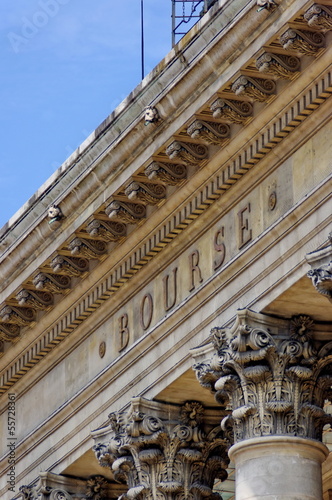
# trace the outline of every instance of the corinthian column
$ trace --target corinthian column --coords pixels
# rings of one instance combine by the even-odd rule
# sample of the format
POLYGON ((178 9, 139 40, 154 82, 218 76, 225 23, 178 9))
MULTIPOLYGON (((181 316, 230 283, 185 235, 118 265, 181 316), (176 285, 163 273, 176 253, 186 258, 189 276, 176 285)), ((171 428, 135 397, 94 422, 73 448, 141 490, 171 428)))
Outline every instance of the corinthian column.
POLYGON ((129 490, 119 499, 156 500, 221 500, 220 495, 212 490, 215 478, 224 480, 228 477, 226 471, 229 461, 227 454, 228 443, 219 425, 222 411, 206 411, 199 402, 191 401, 186 403, 181 407, 164 403, 148 401, 141 398, 133 398, 128 413, 112 413, 109 417, 109 425, 92 433, 96 443, 94 450, 100 464, 111 469, 116 480, 127 484, 129 490))
POLYGON ((234 444, 229 451, 230 459, 235 462, 236 476, 236 500, 318 500, 322 498, 321 464, 328 455, 328 450, 321 442, 323 425, 331 422, 331 418, 323 410, 324 400, 331 395, 332 373, 332 343, 315 340, 315 326, 308 316, 298 316, 289 321, 254 313, 248 310, 240 310, 234 326, 230 329, 214 328, 211 333, 211 355, 207 357, 207 345, 192 351, 196 360, 194 368, 201 384, 215 392, 216 398, 224 408, 230 404, 233 412, 222 421, 222 428, 232 428, 234 433, 234 444))

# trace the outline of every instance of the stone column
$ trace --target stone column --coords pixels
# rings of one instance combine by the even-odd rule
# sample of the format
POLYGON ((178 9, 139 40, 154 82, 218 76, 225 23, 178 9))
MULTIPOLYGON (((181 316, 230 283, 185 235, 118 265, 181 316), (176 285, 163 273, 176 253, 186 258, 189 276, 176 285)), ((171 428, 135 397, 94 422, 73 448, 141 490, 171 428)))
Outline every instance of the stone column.
POLYGON ((134 398, 127 413, 112 413, 109 417, 109 425, 93 432, 93 436, 96 442, 94 449, 100 464, 111 469, 116 480, 127 484, 129 490, 119 499, 156 500, 221 500, 220 494, 212 492, 215 478, 223 480, 227 478, 226 468, 229 462, 227 452, 229 445, 220 426, 221 415, 226 413, 219 410, 205 410, 199 402, 193 401, 187 402, 181 407, 164 403, 145 400, 141 398, 134 398))
POLYGON ((324 425, 331 422, 331 418, 323 410, 324 400, 331 395, 332 373, 332 345, 328 339, 324 342, 315 338, 322 338, 312 320, 306 316, 298 316, 289 321, 275 318, 245 310, 240 310, 234 327, 230 329, 214 328, 211 333, 211 354, 207 362, 207 345, 192 351, 197 362, 194 367, 201 384, 213 390, 217 400, 224 408, 231 405, 232 413, 222 421, 222 428, 234 430, 234 444, 229 451, 230 458, 234 461, 236 470, 236 500, 322 500, 321 464, 328 455, 328 449, 320 442, 324 425))

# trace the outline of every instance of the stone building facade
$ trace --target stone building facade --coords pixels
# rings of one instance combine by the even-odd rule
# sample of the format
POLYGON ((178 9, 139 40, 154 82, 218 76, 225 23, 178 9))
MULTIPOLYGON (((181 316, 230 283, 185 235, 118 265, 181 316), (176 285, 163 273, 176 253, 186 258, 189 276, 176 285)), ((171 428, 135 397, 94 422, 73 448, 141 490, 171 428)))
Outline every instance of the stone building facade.
POLYGON ((332 290, 331 183, 332 5, 330 1, 283 0, 278 3, 248 0, 219 0, 124 102, 95 131, 1 231, 0 363, 1 461, 0 497, 6 500, 148 499, 159 500, 282 500, 329 500, 332 496, 330 445, 332 362, 332 290))

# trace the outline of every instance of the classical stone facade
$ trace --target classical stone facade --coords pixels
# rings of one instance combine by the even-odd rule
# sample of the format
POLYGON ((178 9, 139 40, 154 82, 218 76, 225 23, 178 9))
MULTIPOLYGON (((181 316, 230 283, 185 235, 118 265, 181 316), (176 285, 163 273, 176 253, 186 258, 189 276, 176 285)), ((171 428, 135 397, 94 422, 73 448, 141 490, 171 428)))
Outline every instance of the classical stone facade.
POLYGON ((6 500, 148 499, 155 500, 267 500, 330 499, 332 490, 331 445, 332 308, 331 179, 332 10, 328 2, 219 0, 124 102, 102 124, 1 231, 0 338, 1 469, 0 496, 6 500))

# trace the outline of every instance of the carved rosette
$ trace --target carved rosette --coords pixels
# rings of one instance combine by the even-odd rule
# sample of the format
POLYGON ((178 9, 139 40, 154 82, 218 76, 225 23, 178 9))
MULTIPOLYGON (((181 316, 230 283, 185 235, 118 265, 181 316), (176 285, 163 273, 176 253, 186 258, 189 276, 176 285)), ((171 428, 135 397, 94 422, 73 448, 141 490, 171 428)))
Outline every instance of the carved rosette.
POLYGON ((147 204, 154 205, 158 203, 163 199, 166 198, 166 189, 164 185, 160 184, 156 184, 144 183, 137 181, 133 181, 126 187, 125 192, 126 196, 131 200, 139 201, 147 204))
POLYGON ((10 342, 15 342, 15 340, 19 337, 20 333, 20 328, 18 325, 10 323, 1 323, 0 321, 0 339, 1 341, 10 342))
POLYGON ((54 272, 63 272, 73 277, 78 277, 80 276, 89 270, 89 261, 84 258, 64 256, 65 255, 59 255, 53 259, 50 264, 54 272))
POLYGON ((277 76, 281 78, 291 79, 295 76, 293 75, 300 70, 300 59, 295 56, 275 54, 267 52, 259 57, 256 61, 256 65, 257 69, 261 72, 270 73, 277 76))
POLYGON ((304 17, 310 27, 326 31, 332 30, 332 7, 325 5, 314 4, 305 12, 304 17))
POLYGON ((185 165, 181 164, 167 163, 158 161, 154 161, 145 168, 145 175, 151 180, 158 180, 170 185, 176 185, 183 181, 187 176, 187 170, 185 165))
POLYGON ((146 217, 146 207, 142 204, 129 203, 116 200, 114 200, 106 207, 105 211, 110 219, 117 219, 125 223, 131 223, 129 224, 137 223, 146 217))
POLYGON ((256 101, 261 102, 267 101, 276 91, 276 85, 274 81, 265 79, 251 77, 249 76, 241 76, 232 84, 232 91, 237 95, 244 95, 256 101))
POLYGON ((86 486, 86 499, 95 500, 104 500, 108 499, 108 483, 104 477, 99 475, 90 477, 87 481, 86 486))
POLYGON ((24 289, 21 289, 16 296, 17 301, 20 306, 29 306, 36 309, 42 310, 46 310, 53 305, 53 296, 51 293, 44 291, 43 292, 24 289))
POLYGON ((230 128, 228 124, 222 123, 209 122, 201 120, 196 120, 190 124, 187 130, 188 135, 195 139, 200 139, 204 142, 208 144, 214 144, 219 145, 224 143, 230 136, 230 128))
POLYGON ((68 248, 71 251, 72 255, 80 255, 84 257, 93 259, 98 258, 104 255, 107 251, 107 245, 104 241, 96 240, 85 239, 76 237, 69 243, 68 248))
POLYGON ((87 225, 86 230, 90 235, 94 237, 98 237, 106 241, 116 241, 125 236, 126 236, 126 225, 120 222, 108 221, 94 219, 87 225))
POLYGON ((208 150, 206 146, 191 143, 187 143, 182 141, 173 141, 166 149, 166 153, 171 160, 175 159, 183 161, 186 165, 195 165, 201 166, 203 160, 208 159, 208 150))
POLYGON ((233 100, 218 98, 211 104, 210 108, 212 112, 214 118, 218 118, 223 119, 232 123, 241 124, 245 123, 249 117, 251 117, 253 113, 253 106, 250 102, 233 100))
POLYGON ((37 290, 46 290, 53 293, 64 293, 70 289, 71 284, 71 280, 69 276, 61 275, 57 275, 49 273, 39 272, 32 280, 33 284, 37 290))
POLYGON ((5 305, 0 311, 0 315, 4 323, 12 323, 21 326, 26 326, 35 320, 35 312, 32 308, 26 307, 19 307, 11 305, 5 305))
MULTIPOLYGON (((98 442, 93 448, 101 465, 111 468, 117 481, 127 482, 128 492, 119 498, 123 499, 154 500, 195 500, 207 499, 214 500, 221 499, 220 495, 212 491, 214 479, 219 478, 224 481, 227 477, 226 469, 229 462, 227 454, 228 444, 224 438, 220 426, 204 425, 204 409, 199 402, 187 402, 182 411, 163 403, 154 403, 152 408, 140 398, 134 398, 128 414, 110 414, 110 426, 104 429, 103 442, 98 442)), ((95 439, 100 439, 100 429, 98 435, 95 439)))
POLYGON ((284 33, 280 37, 280 43, 285 50, 295 50, 306 55, 310 55, 312 56, 316 55, 317 51, 322 48, 325 44, 325 38, 323 34, 319 32, 315 32, 300 30, 294 28, 290 28, 284 33))
POLYGON ((222 428, 233 425, 235 442, 260 436, 279 435, 287 435, 321 440, 323 425, 332 422, 332 418, 323 411, 324 399, 331 396, 332 370, 332 345, 317 345, 313 342, 311 334, 313 323, 307 316, 299 316, 290 321, 273 319, 261 314, 256 314, 249 311, 240 311, 235 326, 231 329, 214 328, 211 332, 211 341, 214 347, 214 356, 207 362, 197 363, 194 367, 200 383, 216 392, 216 399, 223 405, 232 404, 232 415, 223 421, 222 428))

